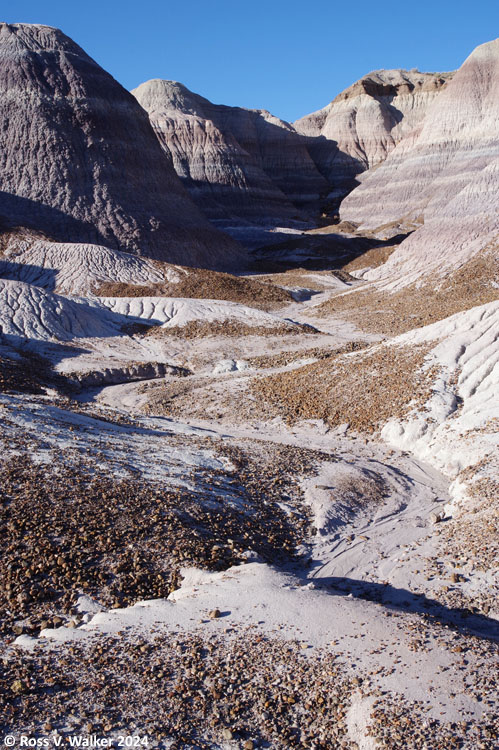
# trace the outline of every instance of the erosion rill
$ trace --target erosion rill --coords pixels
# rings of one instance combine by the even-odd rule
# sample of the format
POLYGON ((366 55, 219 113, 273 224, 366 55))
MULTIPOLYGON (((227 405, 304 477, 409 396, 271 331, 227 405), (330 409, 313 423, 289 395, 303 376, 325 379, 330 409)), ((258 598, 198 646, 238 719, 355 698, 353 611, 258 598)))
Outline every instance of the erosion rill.
POLYGON ((174 81, 153 79, 129 93, 62 32, 49 26, 0 23, 0 527, 2 542, 0 561, 0 735, 5 745, 201 749, 420 750, 497 748, 497 623, 499 358, 498 167, 499 41, 479 46, 455 74, 383 69, 364 76, 321 110, 289 124, 265 111, 215 104, 174 81), (246 250, 219 228, 245 239, 246 250))

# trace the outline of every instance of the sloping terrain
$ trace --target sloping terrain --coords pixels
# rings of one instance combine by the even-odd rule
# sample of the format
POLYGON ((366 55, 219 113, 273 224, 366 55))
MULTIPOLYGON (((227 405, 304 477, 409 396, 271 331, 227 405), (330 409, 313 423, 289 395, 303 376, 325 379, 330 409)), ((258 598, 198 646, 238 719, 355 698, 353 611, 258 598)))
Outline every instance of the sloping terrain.
POLYGON ((156 138, 146 115, 135 99, 77 45, 60 31, 49 26, 2 23, 0 27, 0 118, 3 124, 0 137, 0 218, 9 226, 25 226, 42 231, 58 241, 92 243, 160 259, 212 267, 229 266, 241 259, 238 245, 209 224, 185 192, 156 138))
MULTIPOLYGON (((356 289, 355 294, 343 294, 325 301, 318 309, 325 319, 331 314, 344 316, 369 331, 387 335, 394 335, 441 320, 452 315, 499 299, 499 246, 493 242, 490 247, 478 252, 455 270, 445 266, 446 260, 442 263, 443 278, 430 274, 421 279, 419 270, 415 272, 413 282, 409 284, 406 276, 381 280, 356 289)), ((354 276, 368 277, 373 269, 384 268, 369 253, 346 265, 354 276)), ((389 262, 388 258, 380 258, 384 262, 389 262)))
MULTIPOLYGON (((423 226, 418 194, 408 187, 408 216, 370 226, 370 211, 384 212, 366 201, 366 218, 316 228, 299 237, 288 227, 274 253, 263 247, 257 275, 237 276, 125 253, 121 244, 59 237, 60 225, 30 228, 24 224, 0 225, 0 564, 0 730, 22 747, 27 737, 52 745, 87 746, 131 736, 135 746, 161 750, 371 750, 496 749, 499 739, 497 693, 498 623, 499 283, 496 245, 491 239, 497 210, 494 42, 475 52, 455 77, 391 71, 369 75, 314 120, 359 113, 357 125, 343 132, 359 151, 347 152, 351 161, 382 159, 400 136, 385 165, 405 143, 415 146, 443 100, 460 128, 443 143, 441 156, 456 161, 452 174, 426 160, 421 169, 431 171, 423 226), (460 204, 460 249, 444 228, 460 204), (457 195, 453 208, 445 180, 457 195)), ((301 136, 266 113, 214 106, 175 83, 155 81, 140 88, 158 110, 158 138, 167 137, 176 167, 218 220, 265 221, 311 188, 297 173, 309 169, 302 147, 317 136, 301 136), (268 189, 276 199, 264 213, 261 193, 268 189), (245 220, 234 210, 247 207, 245 220)), ((50 90, 66 70, 72 93, 94 91, 80 65, 114 85, 74 44, 51 28, 2 25, 0 31, 18 56, 14 71, 31 70, 33 38, 39 38, 50 90)), ((128 244, 145 238, 112 203, 99 204, 100 173, 95 176, 95 209, 101 218, 94 231, 123 231, 128 244)), ((57 153, 42 190, 57 193, 64 159, 57 153)), ((70 100, 43 112, 64 123, 70 100)), ((385 167, 367 172, 366 185, 385 167)))
MULTIPOLYGON (((12 237, 0 257, 0 277, 24 282, 47 290, 69 295, 84 295, 91 294, 95 288, 106 282, 129 284, 154 284, 164 280, 165 272, 157 265, 153 261, 97 245, 74 243, 59 243, 18 235, 12 237)), ((172 269, 168 269, 168 275, 173 280, 179 277, 172 269)))
POLYGON ((341 198, 354 186, 353 178, 366 170, 379 165, 402 139, 408 136, 413 137, 420 130, 428 108, 452 77, 452 73, 422 73, 416 70, 380 70, 368 74, 341 93, 327 106, 294 122, 295 130, 310 138, 309 151, 320 170, 333 188, 330 200, 341 198))
POLYGON ((477 47, 429 108, 418 137, 403 139, 380 167, 364 176, 361 185, 346 198, 341 207, 341 218, 359 223, 366 228, 374 228, 392 222, 401 225, 415 220, 423 225, 402 243, 386 264, 370 272, 367 278, 395 280, 402 277, 407 285, 424 274, 441 275, 461 265, 497 239, 499 228, 497 206, 497 188, 499 164, 499 143, 497 135, 499 70, 499 39, 477 47))
POLYGON ((305 144, 290 125, 262 110, 251 110, 214 104, 189 90, 178 82, 155 79, 142 84, 132 92, 148 113, 159 140, 170 157, 177 173, 195 201, 211 219, 230 224, 236 222, 274 223, 306 218, 299 208, 310 205, 317 211, 321 194, 327 192, 327 184, 310 157, 305 144))

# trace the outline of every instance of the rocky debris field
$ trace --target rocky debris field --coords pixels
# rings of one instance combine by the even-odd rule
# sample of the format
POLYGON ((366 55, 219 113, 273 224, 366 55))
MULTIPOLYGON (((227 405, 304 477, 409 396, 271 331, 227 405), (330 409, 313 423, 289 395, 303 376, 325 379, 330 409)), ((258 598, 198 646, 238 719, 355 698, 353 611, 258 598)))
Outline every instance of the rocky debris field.
POLYGON ((320 419, 332 427, 348 424, 350 429, 362 433, 373 433, 388 417, 401 416, 416 404, 423 405, 428 399, 435 374, 435 369, 421 370, 428 348, 423 346, 409 350, 398 347, 381 346, 345 355, 340 355, 287 372, 256 379, 252 385, 253 394, 264 403, 268 416, 280 416, 289 422, 307 419, 320 419))
MULTIPOLYGON (((75 734, 116 737, 123 733, 149 738, 148 746, 205 750, 218 746, 250 750, 261 747, 357 750, 361 747, 432 749, 459 748, 494 750, 499 736, 499 727, 491 706, 487 704, 480 722, 439 720, 428 715, 429 707, 422 702, 408 702, 396 694, 386 695, 375 686, 383 670, 350 669, 340 642, 318 652, 305 641, 292 641, 260 634, 252 627, 241 634, 228 627, 224 636, 204 635, 200 625, 195 633, 158 631, 119 633, 114 637, 95 639, 92 643, 60 645, 57 649, 41 648, 28 652, 13 647, 7 656, 0 682, 0 705, 11 732, 45 736, 75 734), (366 718, 370 714, 373 722, 366 731, 366 718)), ((453 645, 470 693, 487 694, 496 677, 491 664, 497 655, 494 647, 472 639, 459 638, 453 645)), ((415 632, 414 649, 425 649, 424 641, 415 632)))
POLYGON ((24 358, 14 359, 10 357, 0 356, 0 392, 17 392, 36 393, 40 394, 44 392, 43 386, 40 380, 40 372, 33 363, 24 358))
POLYGON ((293 451, 281 445, 263 454, 234 446, 224 446, 223 455, 230 463, 230 470, 199 470, 193 474, 196 491, 174 490, 159 483, 110 476, 110 468, 97 467, 91 460, 64 463, 54 454, 49 465, 33 463, 25 452, 1 463, 2 490, 1 527, 4 549, 1 564, 0 598, 3 614, 2 635, 35 632, 71 620, 72 608, 80 592, 90 595, 106 607, 127 606, 141 599, 167 596, 178 584, 180 567, 188 565, 215 570, 224 569, 245 559, 244 554, 248 550, 265 560, 280 563, 294 559, 307 534, 309 511, 301 502, 296 477, 312 468, 317 457, 311 451, 293 451), (285 494, 288 506, 286 510, 281 505, 285 494))
POLYGON ((177 82, 154 80, 129 93, 60 30, 45 25, 0 23, 0 142, 2 214, 0 229, 0 742, 41 746, 119 746, 120 734, 139 737, 134 746, 173 750, 495 750, 498 746, 498 442, 499 292, 497 233, 499 39, 476 48, 456 74, 375 70, 335 98, 327 107, 291 125, 264 111, 214 105, 177 82))
MULTIPOLYGON (((142 297, 153 296, 199 298, 233 301, 270 311, 292 300, 289 291, 271 283, 267 283, 247 277, 238 277, 230 274, 199 269, 185 268, 175 266, 176 278, 172 281, 166 281, 150 285, 139 285, 111 282, 103 283, 94 290, 97 295, 107 297, 142 297)), ((158 269, 161 270, 162 264, 157 263, 158 269)))
MULTIPOLYGON (((363 330, 392 336, 439 321, 456 313, 499 299, 499 258, 497 244, 474 256, 443 279, 430 278, 389 294, 379 288, 369 286, 363 290, 358 290, 355 295, 350 294, 337 296, 322 303, 318 311, 320 316, 341 315, 358 324, 363 330)), ((366 254, 365 265, 362 261, 364 255, 355 261, 356 267, 374 267, 366 254)))
POLYGON ((229 319, 224 321, 193 321, 181 326, 164 328, 151 327, 144 334, 149 337, 163 338, 171 336, 187 340, 195 338, 202 338, 219 336, 228 337, 255 336, 268 337, 307 334, 314 334, 318 332, 313 326, 305 324, 297 324, 282 322, 272 326, 247 325, 238 321, 229 319))

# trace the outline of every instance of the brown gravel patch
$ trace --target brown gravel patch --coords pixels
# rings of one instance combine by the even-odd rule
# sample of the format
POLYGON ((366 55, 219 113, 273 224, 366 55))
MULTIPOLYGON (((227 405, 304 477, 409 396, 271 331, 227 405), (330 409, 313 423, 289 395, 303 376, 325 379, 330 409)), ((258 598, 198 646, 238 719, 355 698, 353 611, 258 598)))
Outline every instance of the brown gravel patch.
POLYGON ((0 256, 3 256, 12 244, 16 245, 20 242, 29 243, 33 243, 36 241, 42 240, 56 242, 50 236, 45 233, 38 230, 20 226, 16 227, 8 226, 4 219, 0 219, 0 256))
POLYGON ((216 377, 191 378, 187 381, 144 385, 141 392, 148 394, 147 402, 142 409, 144 413, 151 416, 165 416, 182 419, 213 420, 229 425, 249 423, 262 418, 261 406, 248 389, 248 381, 246 377, 225 378, 216 377))
POLYGON ((313 327, 305 324, 288 324, 284 323, 273 326, 252 326, 231 319, 223 321, 191 321, 182 326, 166 327, 153 326, 144 331, 145 336, 166 338, 171 337, 187 339, 204 338, 209 336, 214 337, 218 336, 229 337, 257 336, 262 337, 305 334, 316 334, 318 330, 313 327))
POLYGON ((345 718, 350 694, 360 680, 347 677, 333 654, 309 657, 300 651, 300 644, 272 639, 249 632, 233 642, 213 636, 174 634, 159 635, 147 640, 136 634, 134 641, 117 638, 100 639, 94 646, 73 645, 60 648, 59 652, 18 653, 7 665, 0 680, 0 705, 9 717, 10 733, 29 727, 33 733, 49 734, 46 724, 63 732, 68 714, 77 717, 73 732, 85 735, 112 736, 124 728, 149 738, 149 746, 173 740, 167 747, 177 750, 192 748, 206 750, 231 739, 236 747, 310 748, 328 750, 340 746, 347 733, 345 718))
MULTIPOLYGON (((258 420, 267 415, 261 400, 250 387, 251 379, 259 377, 257 373, 242 370, 239 377, 221 378, 217 376, 192 377, 187 380, 170 380, 144 384, 139 392, 147 394, 147 402, 143 408, 144 413, 151 416, 165 416, 183 419, 215 420, 234 425, 258 420)), ((263 355, 244 359, 253 367, 261 369, 286 366, 294 361, 309 357, 325 360, 335 357, 342 353, 360 350, 368 345, 357 342, 351 342, 344 346, 330 350, 318 347, 304 350, 287 351, 274 355, 263 355)))
POLYGON ((17 360, 0 356, 0 392, 20 392, 38 394, 42 394, 44 391, 39 379, 36 374, 36 369, 29 364, 25 359, 17 360))
POLYGON ((0 675, 0 727, 15 735, 48 736, 55 730, 63 737, 68 734, 111 738, 123 733, 148 737, 148 747, 166 747, 176 750, 206 750, 227 743, 244 750, 263 747, 312 750, 355 750, 358 746, 349 738, 347 713, 353 696, 374 698, 369 730, 381 747, 390 750, 419 750, 457 748, 472 750, 495 750, 499 727, 494 712, 494 663, 498 647, 470 637, 452 637, 442 631, 441 648, 465 651, 473 660, 473 667, 463 660, 461 676, 467 693, 484 702, 484 715, 478 720, 447 722, 428 716, 429 703, 405 701, 397 692, 382 695, 372 675, 388 675, 393 669, 377 668, 374 673, 360 667, 349 669, 349 657, 338 645, 324 649, 303 649, 306 643, 269 637, 249 628, 223 637, 202 632, 202 624, 196 633, 170 632, 146 635, 137 631, 84 643, 61 644, 57 650, 12 651, 0 675))
POLYGON ((0 392, 43 394, 45 390, 44 386, 56 384, 62 388, 64 384, 64 378, 55 376, 46 360, 34 354, 24 354, 17 359, 0 355, 0 392))
POLYGON ((351 261, 343 267, 343 270, 350 273, 354 271, 368 267, 375 268, 385 263, 398 246, 396 244, 391 246, 373 248, 351 261))
POLYGON ((273 309, 291 301, 291 296, 289 292, 265 281, 255 280, 248 277, 239 277, 224 273, 199 269, 174 267, 181 279, 176 283, 165 281, 161 283, 144 286, 121 283, 107 282, 102 284, 94 291, 98 296, 119 297, 133 297, 158 296, 224 300, 237 302, 266 310, 273 309))
POLYGON ((291 288, 296 287, 309 289, 315 291, 323 291, 327 289, 331 289, 331 284, 328 284, 328 279, 333 275, 337 277, 337 273, 341 273, 341 269, 312 271, 305 268, 297 268, 286 271, 266 274, 259 278, 267 279, 275 284, 291 288), (320 282, 320 277, 324 277, 324 282, 320 282))
POLYGON ((177 586, 179 566, 189 564, 214 570, 223 569, 239 561, 244 550, 252 549, 268 561, 292 559, 308 528, 308 510, 302 508, 298 477, 315 466, 315 456, 310 452, 277 447, 260 455, 232 446, 224 446, 224 454, 236 469, 230 471, 200 470, 192 477, 198 490, 173 489, 139 479, 113 479, 109 472, 96 466, 79 466, 63 464, 55 459, 50 466, 34 464, 27 456, 15 456, 1 463, 0 530, 4 552, 0 559, 0 605, 2 612, 1 632, 7 633, 17 620, 27 621, 27 633, 40 626, 42 621, 69 612, 79 593, 88 593, 106 606, 126 606, 140 599, 166 596, 177 586), (280 506, 283 491, 296 511, 288 515, 280 506))
POLYGON ((391 417, 403 417, 413 405, 424 406, 430 395, 435 372, 433 367, 424 372, 420 369, 431 346, 423 345, 410 350, 393 346, 381 346, 353 355, 340 355, 336 358, 319 362, 288 372, 255 379, 252 384, 252 390, 255 396, 263 402, 268 416, 280 416, 289 422, 305 419, 321 419, 331 426, 348 423, 351 429, 360 432, 372 433, 391 417))
POLYGON ((343 353, 358 351, 368 346, 367 342, 361 342, 355 341, 338 348, 331 349, 318 347, 308 349, 289 351, 284 351, 278 354, 263 355, 246 358, 246 361, 254 368, 262 369, 287 366, 295 361, 307 358, 314 358, 320 360, 329 359, 343 353))
POLYGON ((365 331, 390 335, 395 335, 436 322, 454 314, 499 299, 499 258, 496 249, 483 251, 451 274, 437 286, 438 281, 418 287, 414 285, 397 292, 391 293, 369 289, 335 297, 323 303, 317 310, 320 315, 342 314, 365 331))
MULTIPOLYGON (((443 585, 438 594, 438 598, 448 606, 487 615, 492 611, 496 611, 499 594, 497 587, 492 584, 487 588, 474 593, 472 597, 466 593, 466 584, 477 571, 492 573, 498 570, 499 558, 499 517, 498 513, 499 481, 489 476, 467 484, 468 497, 452 517, 436 527, 435 532, 438 537, 438 558, 429 562, 428 569, 431 574, 442 580, 443 585)), ((464 481, 471 474, 476 471, 476 467, 471 467, 460 474, 460 479, 464 481)))
POLYGON ((499 736, 499 723, 492 710, 486 711, 480 722, 465 720, 458 722, 442 722, 427 716, 428 706, 422 701, 407 702, 401 699, 382 697, 375 702, 372 714, 372 727, 368 733, 376 739, 376 746, 384 750, 446 750, 450 748, 472 750, 495 750, 499 736))

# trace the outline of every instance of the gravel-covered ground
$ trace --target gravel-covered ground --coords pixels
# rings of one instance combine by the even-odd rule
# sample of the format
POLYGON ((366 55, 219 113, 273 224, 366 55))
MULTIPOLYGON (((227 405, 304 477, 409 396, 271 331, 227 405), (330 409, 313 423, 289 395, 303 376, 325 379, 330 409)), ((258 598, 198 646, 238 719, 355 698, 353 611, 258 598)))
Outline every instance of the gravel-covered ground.
POLYGON ((301 500, 298 477, 314 468, 315 453, 307 450, 295 451, 280 445, 260 453, 232 445, 223 447, 223 457, 230 462, 230 470, 196 470, 191 477, 198 490, 173 489, 159 482, 112 477, 112 467, 105 469, 88 460, 60 459, 54 453, 50 465, 35 463, 23 452, 0 463, 1 489, 0 526, 4 548, 0 563, 0 604, 3 612, 1 630, 4 636, 22 633, 34 634, 42 628, 71 620, 72 607, 80 593, 89 594, 106 607, 127 606, 141 599, 167 596, 178 584, 180 566, 192 565, 213 570, 223 569, 244 559, 243 552, 250 550, 265 560, 280 563, 294 558, 307 533, 309 512, 301 500), (287 511, 281 506, 286 496, 287 511))
MULTIPOLYGON (((499 272, 498 251, 497 247, 483 251, 468 261, 461 267, 443 279, 426 279, 401 290, 391 293, 375 288, 360 289, 353 294, 336 296, 323 302, 317 313, 325 318, 332 315, 340 315, 356 323, 363 330, 393 336, 436 322, 452 315, 495 300, 499 298, 499 272)), ((362 263, 360 257, 355 263, 362 263)))
MULTIPOLYGON (((382 671, 349 670, 340 643, 319 651, 309 648, 306 642, 287 641, 248 630, 242 633, 228 633, 225 637, 177 632, 143 634, 139 631, 82 644, 77 643, 27 652, 13 648, 5 661, 0 683, 0 708, 10 732, 35 736, 95 735, 112 738, 124 734, 148 738, 148 746, 205 750, 218 747, 251 749, 262 748, 359 749, 371 737, 377 747, 422 750, 443 748, 494 749, 499 738, 499 724, 491 706, 486 706, 481 721, 446 722, 428 716, 428 704, 404 701, 398 694, 384 695, 376 685, 382 671), (372 720, 369 730, 360 733, 361 745, 356 741, 354 707, 366 701, 372 720)), ((491 662, 497 655, 493 647, 472 640, 461 649, 469 655, 474 651, 475 669, 467 672, 468 690, 482 695, 487 704, 493 677, 491 662)))

